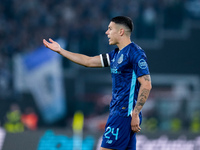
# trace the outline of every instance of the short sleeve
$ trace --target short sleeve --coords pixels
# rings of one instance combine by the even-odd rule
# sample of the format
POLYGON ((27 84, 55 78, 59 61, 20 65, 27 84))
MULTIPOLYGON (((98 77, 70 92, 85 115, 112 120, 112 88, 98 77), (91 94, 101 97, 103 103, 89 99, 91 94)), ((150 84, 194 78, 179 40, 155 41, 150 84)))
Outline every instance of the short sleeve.
POLYGON ((139 77, 145 75, 150 74, 148 65, 147 60, 147 58, 143 50, 139 50, 141 51, 138 51, 131 55, 134 57, 130 58, 130 63, 132 64, 133 68, 133 69, 135 72, 138 78, 139 77))

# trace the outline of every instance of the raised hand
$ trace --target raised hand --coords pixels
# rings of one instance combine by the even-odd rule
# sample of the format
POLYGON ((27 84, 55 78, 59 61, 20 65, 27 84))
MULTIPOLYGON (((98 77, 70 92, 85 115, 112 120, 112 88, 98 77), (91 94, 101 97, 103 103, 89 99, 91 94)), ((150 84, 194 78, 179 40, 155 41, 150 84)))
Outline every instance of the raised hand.
POLYGON ((58 53, 62 52, 61 51, 61 48, 59 44, 51 39, 50 37, 49 40, 51 42, 49 42, 44 39, 43 40, 43 44, 48 48, 58 53))

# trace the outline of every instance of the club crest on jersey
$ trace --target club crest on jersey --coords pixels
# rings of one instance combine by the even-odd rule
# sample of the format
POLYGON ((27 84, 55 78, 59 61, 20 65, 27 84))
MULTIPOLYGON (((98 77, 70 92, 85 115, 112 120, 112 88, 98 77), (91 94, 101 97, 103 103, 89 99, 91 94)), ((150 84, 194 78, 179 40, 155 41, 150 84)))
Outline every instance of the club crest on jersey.
POLYGON ((144 59, 140 59, 138 63, 138 66, 142 69, 146 69, 147 68, 147 64, 145 60, 144 59))
POLYGON ((123 60, 124 55, 122 53, 118 60, 118 64, 120 64, 124 61, 123 60))

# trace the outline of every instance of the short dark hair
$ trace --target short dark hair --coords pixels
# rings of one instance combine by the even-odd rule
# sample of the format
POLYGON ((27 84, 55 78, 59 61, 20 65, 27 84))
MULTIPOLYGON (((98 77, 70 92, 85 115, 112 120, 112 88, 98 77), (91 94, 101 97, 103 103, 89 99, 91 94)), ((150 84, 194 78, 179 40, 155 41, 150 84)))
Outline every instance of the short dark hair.
POLYGON ((125 26, 130 29, 131 33, 133 30, 133 22, 131 18, 126 16, 119 16, 112 18, 111 21, 117 24, 121 24, 125 26))

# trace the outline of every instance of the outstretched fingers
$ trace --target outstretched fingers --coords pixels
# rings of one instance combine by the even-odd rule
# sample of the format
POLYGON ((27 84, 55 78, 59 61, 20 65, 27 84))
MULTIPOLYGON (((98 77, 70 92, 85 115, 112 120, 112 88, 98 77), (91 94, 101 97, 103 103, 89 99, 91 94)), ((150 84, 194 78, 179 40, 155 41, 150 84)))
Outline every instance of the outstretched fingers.
POLYGON ((54 41, 50 38, 49 37, 49 41, 53 43, 54 41))
POLYGON ((43 43, 45 46, 46 47, 54 51, 59 53, 61 50, 61 48, 59 44, 51 39, 50 37, 49 40, 50 41, 45 41, 47 40, 43 39, 43 43))
POLYGON ((49 45, 49 43, 44 39, 43 38, 43 43, 47 48, 49 45))

